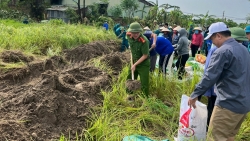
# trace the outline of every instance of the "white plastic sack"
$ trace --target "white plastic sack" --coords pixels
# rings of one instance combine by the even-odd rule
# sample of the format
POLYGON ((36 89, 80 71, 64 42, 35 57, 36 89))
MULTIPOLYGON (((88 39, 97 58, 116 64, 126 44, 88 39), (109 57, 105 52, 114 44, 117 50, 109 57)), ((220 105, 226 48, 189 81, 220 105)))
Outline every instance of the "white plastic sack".
POLYGON ((171 56, 167 65, 167 72, 170 73, 171 73, 172 65, 173 64, 174 52, 173 52, 171 56))
POLYGON ((185 95, 182 95, 181 103, 180 108, 180 118, 179 122, 178 135, 177 140, 175 137, 175 141, 190 141, 188 140, 197 141, 205 141, 206 139, 206 134, 207 116, 207 106, 204 104, 198 101, 196 103, 196 108, 194 109, 192 108, 191 110, 190 107, 188 105, 188 101, 189 97, 185 95))

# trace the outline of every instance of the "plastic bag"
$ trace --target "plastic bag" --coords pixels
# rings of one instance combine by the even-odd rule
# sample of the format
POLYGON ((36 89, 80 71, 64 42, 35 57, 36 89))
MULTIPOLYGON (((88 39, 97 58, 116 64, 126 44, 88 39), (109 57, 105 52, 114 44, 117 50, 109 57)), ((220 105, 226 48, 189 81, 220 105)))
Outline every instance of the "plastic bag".
POLYGON ((180 116, 178 132, 178 137, 174 139, 176 140, 174 141, 187 141, 191 140, 196 141, 205 141, 206 139, 206 134, 207 116, 207 106, 204 104, 198 101, 196 101, 196 107, 194 110, 193 108, 191 109, 189 105, 188 107, 188 103, 189 97, 185 95, 182 95, 181 103, 180 108, 180 116))
MULTIPOLYGON (((155 141, 157 140, 153 140, 145 136, 137 135, 132 135, 124 137, 122 141, 155 141)), ((163 140, 160 141, 170 141, 167 139, 163 140)))

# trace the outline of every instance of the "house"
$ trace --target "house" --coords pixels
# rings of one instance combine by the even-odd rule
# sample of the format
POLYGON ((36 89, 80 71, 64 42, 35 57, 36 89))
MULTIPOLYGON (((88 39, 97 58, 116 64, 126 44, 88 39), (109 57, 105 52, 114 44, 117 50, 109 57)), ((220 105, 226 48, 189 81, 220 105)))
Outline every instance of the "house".
MULTIPOLYGON (((64 21, 67 21, 67 19, 65 16, 65 12, 63 12, 67 9, 64 7, 77 7, 77 3, 75 3, 79 0, 51 0, 51 5, 59 5, 63 5, 63 7, 61 6, 61 8, 56 6, 52 7, 47 9, 47 15, 48 19, 59 18, 64 19, 64 21)), ((141 18, 143 18, 143 16, 147 15, 149 11, 151 5, 152 7, 153 5, 145 0, 138 0, 139 2, 139 6, 138 10, 140 10, 144 9, 145 12, 137 11, 139 12, 134 13, 134 16, 141 18)), ((122 0, 109 0, 108 3, 108 9, 116 5, 120 5, 120 4, 122 0)), ((103 4, 104 3, 99 1, 101 0, 85 0, 85 7, 89 6, 95 3, 103 4)), ((80 3, 80 7, 83 8, 83 0, 81 0, 80 3)), ((125 12, 124 11, 122 17, 126 17, 127 16, 125 12)))
POLYGON ((66 23, 70 22, 69 21, 69 19, 66 14, 66 10, 69 8, 61 5, 53 5, 55 6, 51 6, 51 7, 46 9, 47 13, 46 16, 48 20, 55 19, 61 19, 66 23))

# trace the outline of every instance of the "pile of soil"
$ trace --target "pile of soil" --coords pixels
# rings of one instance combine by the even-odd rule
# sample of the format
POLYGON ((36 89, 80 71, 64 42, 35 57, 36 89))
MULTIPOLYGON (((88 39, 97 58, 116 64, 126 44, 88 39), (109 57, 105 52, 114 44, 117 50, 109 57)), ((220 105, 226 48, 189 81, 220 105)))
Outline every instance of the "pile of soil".
POLYGON ((101 105, 103 98, 100 92, 103 89, 109 89, 112 78, 111 76, 102 70, 86 63, 85 62, 95 57, 99 57, 103 58, 103 60, 111 60, 108 64, 118 71, 122 69, 122 65, 128 55, 121 53, 113 53, 121 47, 114 42, 94 42, 69 50, 64 51, 64 56, 55 56, 44 61, 33 61, 28 63, 27 67, 12 70, 0 73, 0 140, 13 140, 20 141, 35 140, 39 141, 48 140, 58 140, 61 134, 65 134, 67 136, 70 132, 72 140, 74 140, 76 134, 81 135, 82 131, 87 127, 86 123, 88 119, 87 117, 91 115, 90 108, 94 106, 101 105), (105 54, 106 57, 100 57, 105 54))
POLYGON ((32 56, 27 56, 22 53, 23 52, 17 51, 5 51, 1 53, 0 58, 1 60, 2 58, 2 61, 7 63, 14 62, 12 63, 23 62, 30 62, 34 60, 34 57, 32 56))
POLYGON ((121 71, 124 65, 130 61, 130 53, 128 52, 123 53, 119 52, 115 52, 115 53, 105 55, 101 57, 100 61, 105 64, 113 70, 113 74, 116 75, 121 71))
POLYGON ((131 91, 135 91, 141 89, 141 85, 140 81, 136 80, 127 80, 126 83, 126 88, 131 91))

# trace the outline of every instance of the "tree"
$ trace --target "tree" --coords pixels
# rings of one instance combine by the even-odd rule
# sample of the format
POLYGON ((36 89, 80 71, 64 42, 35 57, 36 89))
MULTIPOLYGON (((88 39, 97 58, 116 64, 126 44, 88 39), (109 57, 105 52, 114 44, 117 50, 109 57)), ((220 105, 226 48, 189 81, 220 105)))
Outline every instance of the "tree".
POLYGON ((250 20, 250 15, 249 13, 246 17, 246 22, 247 24, 250 20))
POLYGON ((71 0, 73 1, 77 4, 78 10, 79 20, 82 24, 82 18, 80 4, 81 0, 76 0, 78 1, 74 0, 71 0))
POLYGON ((142 9, 140 10, 136 10, 136 12, 141 12, 142 14, 141 18, 142 16, 142 20, 144 17, 144 13, 148 13, 145 11, 145 7, 146 8, 150 6, 147 6, 144 4, 142 9))
POLYGON ((239 25, 237 23, 230 19, 226 19, 225 22, 225 24, 229 27, 237 27, 239 25))
POLYGON ((112 6, 109 10, 109 12, 111 15, 112 16, 115 18, 119 18, 122 14, 122 9, 120 5, 114 5, 116 6, 112 6))
POLYGON ((133 12, 134 14, 135 12, 138 8, 139 7, 138 0, 122 0, 120 5, 125 12, 128 18, 129 18, 129 22, 130 20, 133 16, 133 12))
POLYGON ((194 15, 200 19, 200 22, 201 26, 207 25, 207 23, 208 25, 207 20, 215 17, 215 15, 209 15, 209 11, 206 11, 208 12, 204 15, 202 14, 196 15, 194 15))

